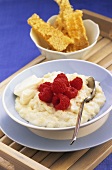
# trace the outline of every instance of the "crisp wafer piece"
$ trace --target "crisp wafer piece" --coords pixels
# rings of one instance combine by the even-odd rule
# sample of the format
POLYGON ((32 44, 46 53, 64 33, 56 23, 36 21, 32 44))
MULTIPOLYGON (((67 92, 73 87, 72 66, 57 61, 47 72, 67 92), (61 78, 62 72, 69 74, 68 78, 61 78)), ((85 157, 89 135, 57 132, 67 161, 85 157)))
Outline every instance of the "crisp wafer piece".
POLYGON ((87 47, 89 44, 89 43, 88 39, 86 35, 86 31, 83 23, 82 16, 82 12, 81 10, 77 10, 75 11, 68 16, 66 20, 66 29, 69 37, 73 39, 74 40, 74 44, 73 45, 69 45, 66 50, 66 52, 71 52, 71 47, 72 49, 72 51, 79 50, 80 50, 87 47))
POLYGON ((28 20, 28 24, 34 29, 37 34, 41 35, 48 44, 49 44, 50 48, 54 49, 52 50, 60 51, 64 51, 67 47, 69 44, 73 43, 73 40, 67 36, 63 34, 60 30, 56 29, 48 23, 44 22, 37 14, 33 14, 28 20))
POLYGON ((89 43, 88 39, 86 35, 86 31, 84 26, 82 18, 83 14, 81 10, 76 10, 74 11, 70 4, 68 0, 56 0, 56 1, 58 4, 60 8, 60 12, 54 24, 55 27, 60 30, 66 35, 72 39, 74 40, 74 44, 70 44, 66 49, 66 50, 63 51, 65 52, 70 52, 82 49, 88 46, 89 44, 89 43))
POLYGON ((69 0, 55 0, 55 2, 59 5, 60 9, 60 11, 58 15, 57 16, 56 20, 54 24, 54 27, 58 28, 58 29, 64 33, 66 35, 67 35, 67 31, 65 27, 66 27, 66 22, 65 24, 66 16, 73 12, 73 8, 71 6, 69 2, 69 0))

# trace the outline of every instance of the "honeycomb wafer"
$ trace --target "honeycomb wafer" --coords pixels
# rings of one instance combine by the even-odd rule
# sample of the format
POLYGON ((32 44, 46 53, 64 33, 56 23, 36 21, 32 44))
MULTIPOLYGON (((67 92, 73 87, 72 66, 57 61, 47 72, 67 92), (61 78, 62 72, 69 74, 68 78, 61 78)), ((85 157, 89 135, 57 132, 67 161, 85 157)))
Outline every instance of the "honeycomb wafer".
POLYGON ((68 0, 55 0, 55 1, 58 5, 60 9, 59 14, 57 16, 56 20, 54 24, 54 27, 57 28, 62 31, 65 35, 67 35, 67 31, 65 27, 66 27, 66 23, 65 19, 66 21, 66 16, 74 11, 73 10, 73 9, 70 4, 68 0))
POLYGON ((68 0, 55 0, 59 6, 60 8, 60 12, 54 24, 54 27, 60 30, 66 35, 72 39, 73 39, 74 43, 75 44, 71 44, 63 51, 66 52, 70 52, 82 49, 88 46, 89 44, 88 39, 86 35, 86 31, 84 26, 82 18, 83 14, 81 10, 76 10, 74 11, 70 4, 68 0))
POLYGON ((37 34, 38 36, 38 34, 42 36, 47 43, 49 44, 50 48, 54 49, 52 50, 60 51, 64 51, 67 47, 69 44, 73 43, 73 40, 67 36, 63 34, 60 30, 56 29, 48 23, 44 22, 37 14, 33 14, 28 20, 28 24, 32 27, 37 34))

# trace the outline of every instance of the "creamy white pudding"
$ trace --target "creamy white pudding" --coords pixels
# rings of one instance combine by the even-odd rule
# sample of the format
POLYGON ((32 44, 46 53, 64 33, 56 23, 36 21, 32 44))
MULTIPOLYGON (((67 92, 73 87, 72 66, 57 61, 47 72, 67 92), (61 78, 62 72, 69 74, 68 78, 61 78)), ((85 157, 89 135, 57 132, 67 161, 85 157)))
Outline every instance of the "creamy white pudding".
MULTIPOLYGON (((54 108, 52 103, 48 103, 44 102, 39 99, 39 94, 38 87, 39 87, 41 83, 47 82, 51 82, 52 83, 54 79, 60 72, 53 72, 45 75, 41 78, 38 78, 34 75, 24 80, 14 88, 14 94, 17 96, 15 102, 15 108, 21 117, 32 124, 36 125, 37 126, 49 128, 68 127, 74 126, 76 123, 77 115, 79 111, 80 104, 84 99, 90 95, 91 91, 91 90, 87 85, 87 81, 88 77, 84 75, 80 75, 76 73, 72 74, 66 74, 67 77, 69 81, 72 80, 78 76, 79 77, 83 80, 83 85, 80 91, 78 91, 78 95, 70 100, 70 104, 68 108, 65 110, 57 110, 54 108)), ((96 115, 97 115, 101 108, 104 104, 106 100, 104 93, 99 83, 100 82, 95 81, 96 88, 96 92, 95 96, 91 102, 85 103, 81 121, 81 124, 86 122, 91 119, 96 115)))

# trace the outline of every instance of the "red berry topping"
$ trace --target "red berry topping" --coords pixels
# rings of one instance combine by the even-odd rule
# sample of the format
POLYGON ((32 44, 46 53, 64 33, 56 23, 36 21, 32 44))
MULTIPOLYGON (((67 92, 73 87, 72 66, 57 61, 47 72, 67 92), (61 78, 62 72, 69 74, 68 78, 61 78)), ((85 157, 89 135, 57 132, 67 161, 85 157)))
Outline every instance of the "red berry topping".
POLYGON ((67 86, 66 85, 61 79, 59 79, 55 80, 52 84, 52 89, 53 93, 59 94, 57 93, 63 93, 67 90, 67 86))
POLYGON ((51 88, 51 84, 53 83, 47 82, 40 84, 40 86, 38 88, 39 92, 42 92, 44 88, 49 87, 51 88))
POLYGON ((46 87, 44 87, 43 92, 42 90, 39 94, 39 99, 47 103, 51 103, 52 102, 53 94, 53 93, 50 88, 46 87))
POLYGON ((67 79, 66 75, 63 73, 59 73, 61 74, 58 74, 56 78, 54 80, 58 78, 66 78, 67 79))
POLYGON ((76 78, 71 81, 70 80, 70 85, 78 90, 80 90, 82 88, 83 82, 81 78, 80 77, 76 77, 76 78))
POLYGON ((53 104, 56 110, 65 110, 69 107, 70 101, 70 100, 66 95, 60 94, 56 94, 58 95, 54 95, 52 101, 53 104))
POLYGON ((67 87, 67 90, 64 94, 70 99, 75 98, 77 96, 78 92, 79 91, 75 88, 73 87, 67 87))
POLYGON ((58 74, 56 78, 53 80, 55 81, 60 79, 62 81, 68 86, 69 86, 69 82, 67 76, 63 73, 59 73, 61 74, 58 74))
POLYGON ((38 89, 40 93, 39 94, 39 99, 47 103, 51 103, 52 102, 55 109, 58 110, 65 110, 69 107, 70 103, 70 99, 75 98, 77 96, 78 92, 82 87, 83 83, 82 79, 80 77, 76 77, 76 78, 69 82, 67 77, 64 73, 60 73, 60 75, 59 73, 55 79, 54 79, 53 83, 47 82, 40 84, 40 87, 39 85, 38 89))

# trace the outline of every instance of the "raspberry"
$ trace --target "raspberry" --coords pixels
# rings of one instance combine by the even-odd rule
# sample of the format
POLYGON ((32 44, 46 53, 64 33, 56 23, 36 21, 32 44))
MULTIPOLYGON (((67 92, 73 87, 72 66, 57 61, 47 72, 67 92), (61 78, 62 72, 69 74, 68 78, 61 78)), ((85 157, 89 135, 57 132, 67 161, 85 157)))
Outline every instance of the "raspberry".
POLYGON ((57 78, 67 78, 65 74, 63 73, 58 74, 57 76, 54 80, 57 78))
POLYGON ((40 86, 38 88, 39 92, 42 92, 45 87, 51 87, 51 84, 53 83, 47 82, 40 84, 40 86))
POLYGON ((83 82, 81 78, 80 77, 76 77, 76 78, 71 81, 70 80, 70 85, 78 90, 80 90, 82 88, 83 82))
POLYGON ((52 102, 54 106, 58 105, 60 102, 60 100, 58 95, 54 95, 52 99, 52 102))
POLYGON ((66 85, 61 79, 59 79, 55 80, 52 84, 52 91, 57 94, 59 93, 63 93, 67 90, 67 86, 66 85))
POLYGON ((43 92, 42 90, 39 94, 39 99, 47 103, 51 103, 52 102, 53 94, 53 93, 49 87, 44 87, 43 92))
POLYGON ((68 86, 69 86, 69 82, 68 79, 64 73, 59 73, 61 74, 58 74, 56 78, 55 77, 54 81, 58 80, 62 81, 68 86))
POLYGON ((60 73, 60 75, 59 73, 55 79, 54 79, 53 83, 47 82, 40 84, 39 88, 38 86, 39 93, 40 91, 39 95, 39 99, 47 103, 51 103, 51 101, 53 105, 56 110, 63 110, 63 111, 67 109, 69 107, 70 103, 70 99, 75 98, 77 96, 78 92, 82 87, 83 83, 82 79, 80 77, 76 77, 76 78, 69 82, 67 77, 64 73, 60 73))
POLYGON ((70 99, 75 98, 77 96, 78 92, 79 91, 75 88, 73 87, 67 87, 67 90, 64 94, 70 99))
POLYGON ((69 107, 70 101, 70 100, 66 95, 60 94, 56 94, 58 95, 54 95, 52 101, 53 104, 55 109, 58 110, 65 110, 69 107))

